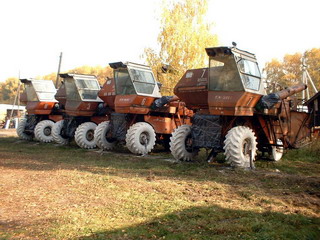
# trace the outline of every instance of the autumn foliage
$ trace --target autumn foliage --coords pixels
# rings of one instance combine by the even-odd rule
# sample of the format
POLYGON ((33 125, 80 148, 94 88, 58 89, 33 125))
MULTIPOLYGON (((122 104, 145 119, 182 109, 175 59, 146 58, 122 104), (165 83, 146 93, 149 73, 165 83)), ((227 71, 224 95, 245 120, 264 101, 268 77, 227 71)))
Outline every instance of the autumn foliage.
POLYGON ((296 84, 302 81, 302 57, 304 56, 306 60, 307 70, 319 91, 320 85, 320 48, 314 48, 303 53, 287 54, 284 56, 282 60, 274 59, 266 63, 264 70, 266 74, 269 85, 272 89, 276 88, 277 86, 282 87, 291 86, 296 84))

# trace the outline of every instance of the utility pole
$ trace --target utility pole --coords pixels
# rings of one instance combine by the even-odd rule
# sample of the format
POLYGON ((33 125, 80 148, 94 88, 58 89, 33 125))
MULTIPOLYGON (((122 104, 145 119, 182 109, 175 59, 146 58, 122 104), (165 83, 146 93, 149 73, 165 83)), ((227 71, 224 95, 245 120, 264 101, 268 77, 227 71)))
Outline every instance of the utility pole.
MULTIPOLYGON (((308 85, 309 82, 312 87, 314 92, 317 93, 318 91, 307 69, 306 58, 306 56, 305 53, 302 59, 302 82, 308 85)), ((309 88, 308 88, 304 91, 302 91, 302 97, 305 101, 309 99, 310 97, 309 88), (305 95, 305 91, 307 95, 306 97, 305 95)))
POLYGON ((59 77, 61 64, 62 60, 62 57, 63 53, 62 52, 60 53, 59 62, 57 74, 55 87, 58 88, 59 77))

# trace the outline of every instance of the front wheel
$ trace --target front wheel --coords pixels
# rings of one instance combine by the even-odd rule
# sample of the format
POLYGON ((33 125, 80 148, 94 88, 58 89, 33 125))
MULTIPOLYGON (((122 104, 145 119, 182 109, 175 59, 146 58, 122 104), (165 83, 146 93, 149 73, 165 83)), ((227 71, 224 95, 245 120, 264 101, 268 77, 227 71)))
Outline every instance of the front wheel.
POLYGON ((193 159, 197 154, 199 150, 200 149, 194 149, 192 146, 191 126, 187 125, 182 125, 175 129, 170 140, 170 149, 171 153, 174 157, 176 160, 185 161, 192 161, 193 159))
POLYGON ((154 130, 152 126, 149 124, 145 122, 140 122, 133 124, 128 130, 126 136, 126 146, 131 152, 135 154, 144 155, 150 152, 151 152, 154 147, 156 139, 156 135, 154 130))
POLYGON ((67 138, 63 138, 65 137, 61 136, 61 133, 63 126, 65 120, 61 120, 57 122, 53 125, 52 130, 52 134, 53 140, 57 143, 61 145, 66 145, 68 144, 70 140, 67 138))
POLYGON ((29 141, 33 139, 33 135, 32 134, 28 134, 24 132, 27 124, 27 120, 28 119, 24 118, 19 121, 18 126, 16 130, 18 137, 23 140, 27 140, 29 141))
POLYGON ((97 126, 95 131, 94 134, 94 139, 97 146, 98 147, 101 149, 106 150, 112 150, 114 147, 116 143, 116 140, 111 138, 108 138, 107 135, 110 130, 110 128, 111 126, 109 121, 105 121, 103 122, 102 122, 97 126))
POLYGON ((91 122, 85 122, 78 126, 75 132, 75 141, 79 147, 86 149, 91 149, 96 147, 96 144, 94 140, 94 132, 97 126, 95 123, 91 122))
POLYGON ((36 126, 34 131, 35 137, 38 141, 45 143, 48 143, 53 141, 53 138, 51 133, 52 131, 52 127, 54 126, 54 122, 50 120, 42 120, 44 121, 40 121, 36 126))
POLYGON ((252 165, 256 155, 257 149, 257 145, 256 138, 253 131, 249 127, 243 126, 238 126, 232 128, 227 134, 224 143, 224 152, 227 162, 232 165, 230 166, 246 168, 253 167, 252 165))

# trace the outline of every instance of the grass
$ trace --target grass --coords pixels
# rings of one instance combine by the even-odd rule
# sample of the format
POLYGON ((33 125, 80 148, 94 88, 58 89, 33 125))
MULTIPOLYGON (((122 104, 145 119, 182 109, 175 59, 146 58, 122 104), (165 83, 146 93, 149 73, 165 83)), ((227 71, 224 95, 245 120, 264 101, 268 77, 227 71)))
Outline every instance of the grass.
POLYGON ((320 239, 320 178, 319 157, 320 147, 316 144, 303 149, 289 151, 279 163, 256 161, 257 170, 251 171, 231 169, 222 163, 209 165, 203 161, 192 163, 173 163, 170 154, 158 153, 143 157, 134 156, 122 149, 118 149, 121 153, 114 152, 102 154, 95 151, 85 151, 74 146, 61 147, 50 144, 38 144, 34 142, 19 141, 15 138, 0 138, 0 239, 320 239))

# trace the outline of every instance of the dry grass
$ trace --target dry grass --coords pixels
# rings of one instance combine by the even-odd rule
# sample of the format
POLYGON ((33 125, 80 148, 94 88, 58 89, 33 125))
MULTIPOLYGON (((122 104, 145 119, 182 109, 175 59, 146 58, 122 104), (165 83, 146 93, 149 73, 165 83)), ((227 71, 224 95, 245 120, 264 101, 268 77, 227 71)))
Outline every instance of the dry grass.
POLYGON ((94 151, 87 151, 73 147, 60 147, 50 144, 37 144, 33 142, 21 142, 14 138, 1 138, 0 143, 0 239, 320 239, 319 223, 320 209, 320 171, 318 158, 297 159, 298 153, 305 151, 309 152, 308 157, 318 150, 317 146, 294 153, 294 160, 290 154, 279 164, 266 163, 261 161, 257 163, 258 168, 254 171, 233 170, 220 164, 210 165, 203 163, 173 163, 166 160, 171 156, 167 154, 154 154, 146 158, 136 157, 126 153, 110 153, 101 155, 94 151))

